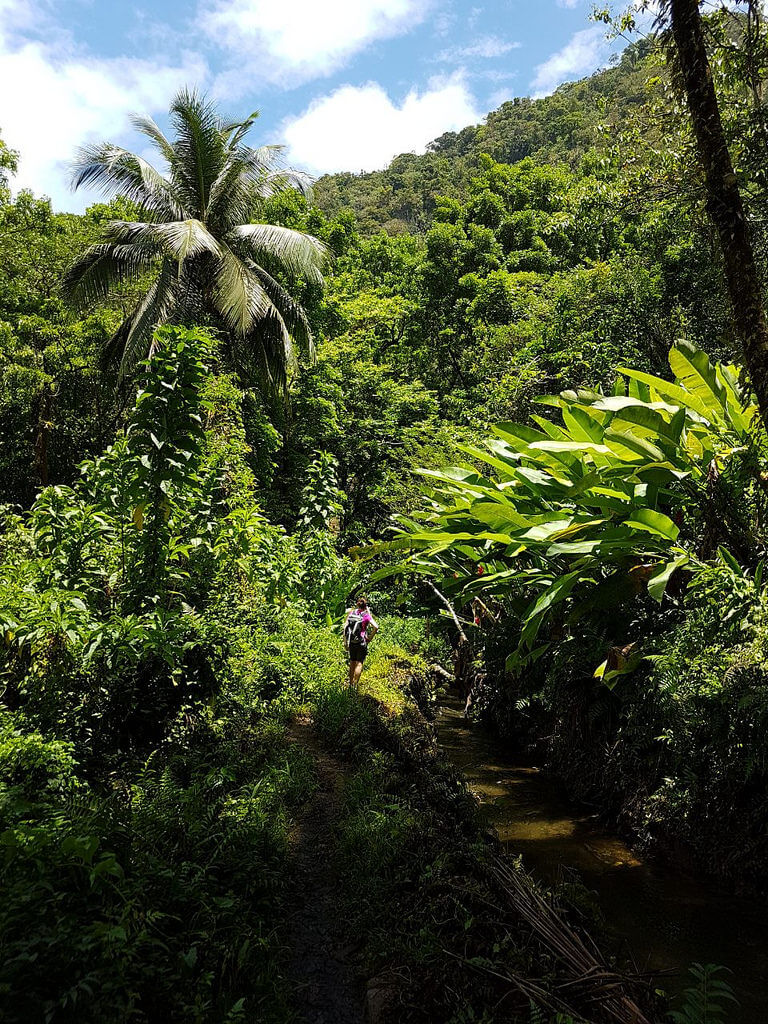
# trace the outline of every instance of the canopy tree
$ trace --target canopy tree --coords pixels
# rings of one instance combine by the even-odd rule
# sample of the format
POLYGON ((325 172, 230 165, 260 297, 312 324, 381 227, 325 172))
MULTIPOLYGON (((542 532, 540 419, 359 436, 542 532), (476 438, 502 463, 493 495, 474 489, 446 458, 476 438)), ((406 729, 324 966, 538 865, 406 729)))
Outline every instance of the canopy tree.
POLYGON ((81 148, 73 172, 72 187, 95 186, 107 194, 119 193, 137 205, 140 221, 113 220, 105 226, 100 240, 76 260, 64 278, 64 291, 71 301, 84 305, 105 299, 117 286, 127 283, 142 284, 140 300, 110 341, 107 354, 119 360, 124 374, 149 352, 157 324, 189 325, 200 322, 221 329, 230 353, 237 362, 254 366, 267 386, 282 388, 295 357, 295 345, 306 352, 312 349, 312 333, 304 310, 294 294, 299 281, 320 284, 328 253, 323 242, 305 233, 269 223, 255 223, 268 200, 283 189, 307 190, 306 177, 280 165, 281 146, 249 147, 243 142, 257 115, 233 123, 225 120, 210 101, 193 91, 181 90, 170 107, 170 121, 176 137, 170 141, 151 118, 135 116, 131 123, 150 140, 168 170, 163 174, 144 158, 109 142, 81 148))
POLYGON ((13 174, 17 170, 18 154, 7 146, 0 136, 0 189, 6 188, 8 181, 8 173, 13 174))

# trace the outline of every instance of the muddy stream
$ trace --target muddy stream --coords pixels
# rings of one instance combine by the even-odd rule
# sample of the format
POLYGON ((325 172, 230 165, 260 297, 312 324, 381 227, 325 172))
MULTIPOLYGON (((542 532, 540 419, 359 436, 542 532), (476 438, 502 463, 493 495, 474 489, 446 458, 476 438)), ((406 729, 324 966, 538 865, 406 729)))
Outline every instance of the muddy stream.
POLYGON ((461 772, 481 804, 483 815, 510 852, 521 855, 525 867, 544 881, 558 881, 574 871, 595 898, 622 962, 633 963, 641 970, 668 971, 659 984, 672 994, 689 984, 687 969, 692 962, 724 964, 732 973, 728 978, 741 1005, 728 1016, 732 1024, 767 1024, 768 1016, 768 906, 722 893, 717 887, 639 857, 622 840, 568 800, 558 779, 522 762, 499 739, 464 721, 458 701, 446 696, 437 721, 439 746, 461 772))

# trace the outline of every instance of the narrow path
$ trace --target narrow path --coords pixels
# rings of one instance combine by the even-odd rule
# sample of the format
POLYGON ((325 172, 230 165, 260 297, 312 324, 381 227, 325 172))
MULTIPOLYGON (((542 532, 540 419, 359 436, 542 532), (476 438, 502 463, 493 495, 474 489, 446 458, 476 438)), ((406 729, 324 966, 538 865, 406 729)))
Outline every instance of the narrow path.
POLYGON ((310 720, 301 718, 292 726, 289 737, 311 753, 315 760, 319 787, 304 808, 294 828, 291 838, 295 877, 289 913, 287 935, 290 951, 287 971, 294 982, 296 1019, 304 1024, 362 1024, 365 1017, 365 984, 353 960, 358 944, 349 931, 348 922, 341 916, 338 897, 340 882, 333 857, 334 832, 341 808, 344 767, 320 747, 310 720))

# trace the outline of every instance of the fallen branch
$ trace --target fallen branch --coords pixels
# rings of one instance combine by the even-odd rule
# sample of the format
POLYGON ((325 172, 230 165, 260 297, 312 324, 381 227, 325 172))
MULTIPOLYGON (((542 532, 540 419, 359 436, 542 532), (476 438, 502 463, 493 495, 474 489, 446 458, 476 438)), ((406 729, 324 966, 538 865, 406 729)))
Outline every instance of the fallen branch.
POLYGON ((473 665, 474 655, 472 645, 464 630, 458 615, 452 603, 430 580, 422 581, 433 593, 446 609, 456 628, 458 635, 458 640, 452 656, 454 663, 454 680, 461 694, 466 700, 465 715, 471 703, 471 693, 474 682, 473 673, 473 665))
POLYGON ((447 610, 453 621, 459 634, 459 644, 465 644, 469 642, 453 606, 446 596, 442 594, 434 584, 429 580, 425 580, 426 585, 431 589, 447 610))
POLYGON ((495 623, 498 622, 498 616, 488 608, 488 607, 478 596, 473 599, 473 606, 482 610, 485 616, 495 623))
POLYGON ((434 663, 429 666, 429 671, 445 679, 450 682, 455 682, 454 675, 442 666, 436 663, 434 663))
POLYGON ((470 959, 443 948, 444 953, 450 957, 479 972, 514 986, 528 1001, 532 1001, 552 1012, 566 1015, 583 1021, 583 1016, 577 1013, 574 1008, 534 981, 512 973, 501 972, 478 959, 470 959))

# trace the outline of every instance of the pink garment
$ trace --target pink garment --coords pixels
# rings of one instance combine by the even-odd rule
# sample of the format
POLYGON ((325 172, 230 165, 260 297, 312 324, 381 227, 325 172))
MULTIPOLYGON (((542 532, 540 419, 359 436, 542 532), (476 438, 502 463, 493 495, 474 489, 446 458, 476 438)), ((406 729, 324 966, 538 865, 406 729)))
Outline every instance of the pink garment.
POLYGON ((366 635, 368 626, 372 620, 372 616, 367 609, 362 616, 362 620, 361 637, 363 642, 367 642, 367 637, 366 635))

